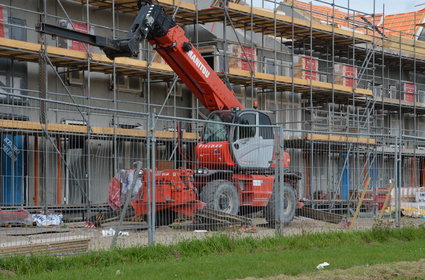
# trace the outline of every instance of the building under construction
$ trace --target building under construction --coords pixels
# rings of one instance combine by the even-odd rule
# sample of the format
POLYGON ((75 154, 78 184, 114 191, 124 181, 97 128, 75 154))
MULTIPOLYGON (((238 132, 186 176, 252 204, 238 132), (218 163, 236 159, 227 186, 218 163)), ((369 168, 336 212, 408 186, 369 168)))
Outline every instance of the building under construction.
MULTIPOLYGON (((274 122, 284 127, 285 148, 291 155, 291 169, 301 173, 296 196, 307 204, 323 207, 345 207, 357 199, 368 177, 368 199, 373 200, 381 189, 390 188, 390 179, 398 179, 402 187, 422 187, 425 179, 425 139, 422 130, 425 125, 425 46, 424 37, 425 9, 403 14, 387 15, 383 7, 371 6, 373 13, 366 13, 326 1, 303 2, 297 0, 271 1, 240 1, 156 0, 185 30, 188 37, 245 107, 251 107, 256 100, 260 109, 268 112, 274 122)), ((133 168, 133 162, 142 159, 147 168, 149 159, 146 143, 149 129, 155 129, 156 169, 177 168, 179 159, 175 153, 177 124, 181 119, 182 138, 187 148, 198 140, 201 126, 196 120, 205 120, 208 113, 164 61, 147 42, 141 44, 139 58, 118 58, 111 62, 99 48, 78 42, 42 34, 36 31, 37 24, 43 22, 82 32, 113 38, 124 38, 138 10, 137 1, 119 0, 53 0, 19 1, 0 0, 0 132, 2 147, 0 158, 0 206, 45 207, 51 209, 57 207, 84 208, 88 205, 103 207, 108 199, 108 182, 119 170, 133 168), (151 124, 150 114, 168 117, 151 124)))

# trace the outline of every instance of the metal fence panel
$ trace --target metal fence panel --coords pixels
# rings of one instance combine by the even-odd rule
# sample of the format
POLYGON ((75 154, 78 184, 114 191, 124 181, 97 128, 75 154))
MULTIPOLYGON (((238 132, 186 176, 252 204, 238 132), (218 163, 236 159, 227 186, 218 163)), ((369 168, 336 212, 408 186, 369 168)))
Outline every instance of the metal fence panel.
MULTIPOLYGON (((396 225, 404 225, 399 213, 418 217, 422 211, 416 199, 421 197, 423 177, 423 155, 421 147, 425 139, 407 135, 400 136, 287 129, 281 125, 265 125, 255 122, 261 118, 255 115, 254 124, 249 122, 251 116, 239 117, 246 123, 234 124, 232 115, 206 121, 144 114, 135 115, 115 110, 113 118, 132 120, 141 126, 123 127, 92 127, 80 122, 73 124, 41 124, 11 120, 20 125, 3 129, 1 133, 2 142, 0 199, 1 217, 2 252, 9 250, 31 250, 30 240, 59 246, 62 253, 92 250, 175 242, 186 238, 197 238, 218 232, 239 235, 269 236, 276 234, 293 234, 349 228, 361 229, 372 227, 378 217, 396 225), (140 170, 135 174, 138 165, 140 170)), ((101 114, 103 110, 99 109, 92 114, 101 114)), ((5 128, 10 120, 2 122, 5 128)))

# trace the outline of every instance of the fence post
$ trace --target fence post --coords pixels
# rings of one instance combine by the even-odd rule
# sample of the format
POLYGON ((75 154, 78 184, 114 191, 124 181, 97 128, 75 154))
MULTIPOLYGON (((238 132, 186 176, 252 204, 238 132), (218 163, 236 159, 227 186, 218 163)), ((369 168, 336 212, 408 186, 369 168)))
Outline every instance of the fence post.
POLYGON ((401 149, 402 142, 401 135, 400 135, 396 137, 396 149, 395 153, 396 153, 395 158, 396 178, 395 199, 395 223, 396 227, 400 227, 400 199, 401 183, 402 185, 401 178, 401 158, 402 160, 401 154, 402 150, 401 149))
POLYGON ((150 245, 151 245, 155 244, 156 234, 155 228, 156 226, 156 171, 156 148, 155 127, 156 122, 155 119, 155 113, 151 119, 152 124, 151 127, 151 158, 152 180, 151 185, 152 193, 151 191, 152 196, 151 203, 152 203, 151 210, 151 233, 152 233, 150 245))
POLYGON ((151 169, 152 171, 151 164, 151 135, 152 119, 152 115, 153 114, 149 113, 147 121, 146 136, 146 145, 147 149, 146 153, 147 161, 147 187, 146 185, 147 191, 147 197, 148 213, 147 217, 148 229, 148 244, 153 246, 154 242, 154 228, 152 222, 152 203, 151 190, 152 176, 151 169))
POLYGON ((282 235, 284 231, 284 221, 283 217, 284 207, 284 160, 283 129, 280 125, 278 128, 277 146, 278 145, 277 149, 276 164, 276 172, 278 181, 275 186, 276 190, 274 190, 276 194, 275 199, 275 215, 276 219, 275 223, 276 235, 282 235))

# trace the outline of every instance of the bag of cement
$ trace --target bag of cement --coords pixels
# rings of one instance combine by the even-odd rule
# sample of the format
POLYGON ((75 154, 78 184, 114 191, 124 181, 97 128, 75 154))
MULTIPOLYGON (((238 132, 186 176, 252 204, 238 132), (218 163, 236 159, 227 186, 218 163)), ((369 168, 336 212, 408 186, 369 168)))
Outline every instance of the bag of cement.
POLYGON ((57 226, 62 224, 62 220, 63 216, 62 214, 49 214, 45 215, 41 214, 33 214, 32 217, 37 226, 57 226))

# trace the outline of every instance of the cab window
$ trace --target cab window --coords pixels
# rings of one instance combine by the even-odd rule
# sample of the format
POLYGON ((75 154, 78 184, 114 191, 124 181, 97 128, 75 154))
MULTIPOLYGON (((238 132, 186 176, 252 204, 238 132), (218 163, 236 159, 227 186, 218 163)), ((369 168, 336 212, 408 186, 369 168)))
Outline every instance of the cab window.
POLYGON ((204 131, 203 140, 207 142, 220 141, 227 141, 228 134, 229 128, 225 123, 218 123, 221 122, 229 122, 231 121, 231 117, 230 115, 220 114, 214 114, 214 113, 210 116, 209 120, 214 121, 206 123, 204 131))
POLYGON ((260 124, 259 133, 260 137, 261 137, 264 139, 273 139, 273 128, 271 127, 264 127, 265 126, 270 126, 271 124, 269 117, 261 113, 259 115, 259 126, 260 124), (260 126, 264 126, 262 127, 260 126))
POLYGON ((247 113, 240 116, 240 120, 239 122, 241 126, 239 126, 238 129, 239 134, 238 132, 239 139, 242 139, 255 137, 257 128, 255 127, 256 123, 256 114, 251 113, 247 113), (252 125, 250 126, 242 126, 243 125, 252 125))

